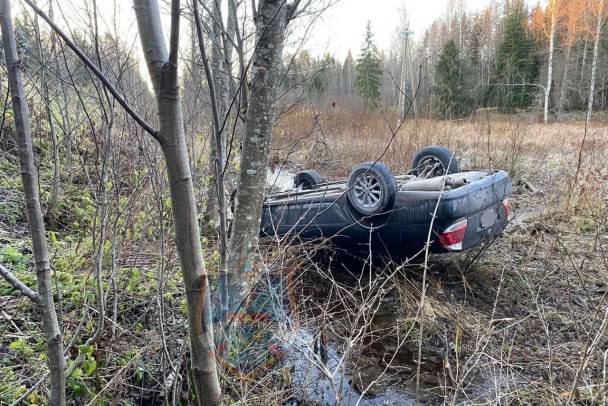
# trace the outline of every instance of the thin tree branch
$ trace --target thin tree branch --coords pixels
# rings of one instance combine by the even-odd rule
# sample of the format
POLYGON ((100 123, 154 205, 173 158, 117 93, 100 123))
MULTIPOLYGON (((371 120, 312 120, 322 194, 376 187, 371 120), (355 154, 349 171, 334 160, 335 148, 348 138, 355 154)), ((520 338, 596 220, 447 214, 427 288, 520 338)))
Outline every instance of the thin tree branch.
POLYGON ((0 275, 12 286, 16 289, 20 291, 23 295, 27 297, 37 304, 40 304, 40 299, 37 293, 28 287, 22 282, 8 269, 1 264, 0 265, 0 275))
MULTIPOLYGON (((289 21, 293 19, 296 15, 296 12, 299 6, 301 0, 294 0, 291 4, 286 7, 288 7, 288 11, 287 20, 289 21)), ((310 2, 310 0, 309 0, 307 4, 311 3, 310 2)))
MULTIPOLYGON (((218 205, 220 233, 219 243, 220 253, 220 272, 219 293, 221 305, 221 313, 222 327, 228 310, 227 284, 228 284, 226 269, 227 245, 226 214, 224 179, 223 147, 222 136, 223 127, 220 126, 220 120, 217 102, 217 95, 209 62, 204 43, 202 28, 201 17, 197 6, 198 0, 192 1, 193 9, 193 15, 195 23, 200 53, 208 85, 211 104, 214 129, 214 137, 216 149, 215 164, 215 171, 216 189, 218 200, 218 205)), ((219 340, 225 340, 226 331, 222 331, 222 335, 219 340)), ((225 346, 219 346, 223 349, 225 346)))
POLYGON ((42 10, 38 8, 32 0, 24 0, 24 2, 30 6, 36 14, 40 16, 74 52, 82 61, 95 75, 110 92, 115 97, 118 102, 133 119, 147 132, 160 143, 162 144, 162 139, 159 135, 157 130, 148 123, 136 112, 131 108, 129 104, 99 69, 79 48, 42 10))

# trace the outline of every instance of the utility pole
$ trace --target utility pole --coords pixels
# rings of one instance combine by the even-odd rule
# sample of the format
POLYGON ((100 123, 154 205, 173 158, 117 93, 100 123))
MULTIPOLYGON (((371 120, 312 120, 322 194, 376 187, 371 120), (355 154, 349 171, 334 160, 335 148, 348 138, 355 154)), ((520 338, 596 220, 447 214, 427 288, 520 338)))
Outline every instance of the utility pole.
POLYGON ((410 103, 414 103, 413 108, 415 116, 416 114, 416 109, 414 97, 413 78, 413 73, 411 67, 411 59, 409 51, 409 38, 414 32, 407 30, 407 18, 405 21, 406 25, 406 29, 400 33, 400 36, 403 41, 403 51, 401 57, 401 67, 399 107, 400 118, 404 119, 410 103), (412 86, 412 98, 408 104, 407 96, 408 80, 410 80, 410 86, 412 86), (410 76, 408 79, 408 69, 410 72, 410 76))

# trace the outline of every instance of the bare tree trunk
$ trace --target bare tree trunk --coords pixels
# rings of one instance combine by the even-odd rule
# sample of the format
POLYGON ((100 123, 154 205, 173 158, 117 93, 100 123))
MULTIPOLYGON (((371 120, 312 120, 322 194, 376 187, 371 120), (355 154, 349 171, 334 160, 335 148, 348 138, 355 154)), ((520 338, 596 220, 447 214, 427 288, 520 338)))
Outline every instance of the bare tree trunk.
POLYGON ((569 65, 572 45, 570 41, 567 47, 564 63, 563 72, 560 88, 560 95, 558 103, 558 116, 561 121, 564 109, 564 106, 567 94, 568 78, 569 65))
POLYGON ((399 100, 399 115, 402 120, 405 118, 407 109, 407 94, 406 94, 408 78, 407 77, 408 63, 407 52, 408 46, 409 26, 409 22, 407 12, 404 7, 401 12, 401 32, 402 40, 401 69, 399 100))
POLYGON ((551 9, 551 19, 549 45, 548 71, 547 78, 547 83, 545 88, 544 101, 544 115, 543 120, 546 125, 548 121, 550 95, 552 83, 553 71, 554 43, 557 19, 557 11, 556 9, 557 5, 555 0, 552 3, 552 7, 548 7, 551 9))
POLYGON ((297 1, 288 6, 284 0, 261 0, 255 17, 257 34, 256 38, 257 42, 253 57, 253 69, 247 114, 245 134, 242 146, 240 170, 235 212, 227 259, 228 279, 229 310, 233 313, 238 310, 245 295, 252 269, 254 256, 258 241, 261 212, 265 188, 267 167, 274 120, 274 108, 277 80, 280 76, 278 71, 280 67, 287 24, 297 5, 297 1))
MULTIPOLYGON (((211 70, 213 83, 217 97, 213 108, 217 109, 217 115, 223 119, 227 110, 225 102, 224 93, 226 87, 225 74, 225 67, 223 63, 222 50, 223 50, 221 36, 222 34, 220 0, 212 0, 211 15, 211 70)), ((209 163, 209 181, 207 191, 208 199, 205 214, 205 222, 212 222, 217 226, 219 220, 218 207, 219 195, 218 197, 216 162, 217 156, 222 162, 224 161, 223 148, 224 141, 223 132, 216 133, 220 128, 214 130, 213 140, 210 144, 209 163), (222 140, 219 148, 214 139, 219 135, 222 140)), ((192 0, 195 2, 200 0, 192 0)))
POLYGON ((11 17, 10 4, 9 0, 0 0, 0 22, 9 81, 9 85, 12 98, 19 153, 22 180, 25 194, 28 219, 32 242, 37 280, 37 290, 47 348, 47 355, 50 374, 50 385, 49 404, 54 406, 65 405, 65 369, 66 365, 63 353, 63 340, 54 305, 52 290, 51 272, 44 223, 40 203, 38 188, 38 178, 34 161, 29 110, 27 103, 21 75, 21 64, 18 56, 11 17))
POLYGON ((594 100, 595 86, 597 71, 597 64, 599 49, 599 45, 603 20, 603 14, 604 0, 599 0, 597 22, 595 36, 594 40, 594 44, 590 83, 589 90, 587 110, 586 121, 587 127, 590 122, 592 115, 593 104, 594 100))
POLYGON ((228 0, 228 13, 226 31, 224 34, 225 38, 224 43, 224 63, 226 67, 226 79, 228 83, 228 90, 225 95, 226 98, 225 103, 227 107, 231 104, 231 99, 236 93, 236 82, 233 76, 233 67, 232 60, 234 47, 236 38, 236 34, 238 29, 237 10, 237 4, 232 0, 228 0))
MULTIPOLYGON (((71 123, 69 115, 69 97, 67 81, 63 79, 63 71, 62 67, 63 63, 59 59, 58 51, 56 48, 57 39, 55 33, 52 33, 53 63, 58 82, 61 88, 61 99, 60 111, 62 122, 61 128, 62 132, 62 142, 64 145, 66 153, 66 163, 68 167, 72 164, 71 123)), ((50 20, 54 20, 54 15, 53 0, 49 0, 49 16, 50 20)))
POLYGON ((415 96, 416 83, 415 79, 413 65, 412 48, 408 43, 408 47, 406 49, 409 68, 410 74, 410 84, 412 96, 412 101, 411 101, 413 109, 412 110, 414 119, 418 118, 418 114, 417 101, 415 96))
POLYGON ((586 72, 588 61, 588 50, 589 46, 587 37, 583 40, 584 44, 582 54, 582 60, 580 68, 579 77, 579 82, 577 88, 578 102, 583 103, 586 97, 585 90, 587 87, 586 79, 587 81, 586 72))
POLYGON ((220 158, 221 162, 225 162, 226 138, 225 124, 231 97, 231 73, 231 67, 232 43, 236 26, 236 14, 229 9, 228 30, 224 31, 220 0, 212 0, 211 17, 212 32, 211 39, 211 69, 215 91, 215 106, 219 120, 219 125, 214 138, 219 136, 221 140, 221 147, 216 143, 211 143, 209 158, 210 180, 208 186, 208 199, 204 217, 207 222, 212 221, 216 224, 221 221, 219 211, 223 209, 218 201, 224 197, 218 197, 216 165, 215 161, 220 158))
POLYGON ((175 229, 175 237, 185 286, 188 311, 192 372, 199 405, 218 405, 223 402, 216 367, 208 276, 202 254, 195 200, 186 144, 178 85, 178 67, 177 58, 179 43, 179 24, 180 4, 179 0, 173 0, 171 4, 171 22, 170 49, 168 53, 161 26, 158 0, 133 0, 141 42, 156 97, 160 125, 158 136, 167 166, 175 229))
POLYGON ((208 166, 208 172, 206 190, 207 199, 203 219, 203 231, 206 235, 213 232, 214 229, 218 224, 219 219, 218 214, 218 201, 215 164, 215 158, 217 155, 217 148, 215 140, 215 129, 208 143, 209 147, 208 166))

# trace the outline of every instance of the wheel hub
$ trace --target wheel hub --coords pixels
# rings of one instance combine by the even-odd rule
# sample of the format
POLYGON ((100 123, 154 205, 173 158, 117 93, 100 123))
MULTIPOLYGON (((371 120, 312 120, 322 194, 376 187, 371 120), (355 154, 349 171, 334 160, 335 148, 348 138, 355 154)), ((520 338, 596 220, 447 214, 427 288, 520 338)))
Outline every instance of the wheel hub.
POLYGON ((361 175, 353 187, 354 191, 354 196, 358 203, 365 208, 372 209, 376 207, 381 203, 383 192, 381 184, 377 178, 369 173, 361 175))

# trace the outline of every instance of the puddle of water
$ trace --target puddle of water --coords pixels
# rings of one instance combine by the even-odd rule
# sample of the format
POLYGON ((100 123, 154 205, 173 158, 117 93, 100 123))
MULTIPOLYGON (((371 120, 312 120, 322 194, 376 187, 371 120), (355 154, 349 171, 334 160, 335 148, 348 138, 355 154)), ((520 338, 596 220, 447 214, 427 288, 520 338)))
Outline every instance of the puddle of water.
MULTIPOLYGON (((354 387, 352 373, 366 375, 366 371, 354 371, 349 368, 350 361, 342 357, 343 353, 334 342, 328 342, 325 355, 321 357, 314 349, 315 336, 305 329, 301 329, 292 334, 289 345, 292 351, 285 361, 293 365, 293 381, 297 397, 302 400, 327 405, 353 406, 358 405, 406 405, 414 404, 415 397, 407 391, 392 387, 375 388, 372 394, 362 395, 360 391, 354 387)), ((378 371, 377 375, 363 381, 365 386, 372 382, 382 371, 378 371)), ((291 404, 299 404, 296 400, 291 404)))
MULTIPOLYGON (((265 314, 264 318, 272 321, 272 325, 259 326, 259 331, 265 334, 272 328, 272 340, 255 344, 263 350, 279 344, 282 354, 280 366, 289 368, 294 396, 288 405, 309 404, 350 406, 359 405, 411 405, 415 397, 411 391, 398 383, 405 381, 404 377, 399 377, 398 381, 385 379, 391 374, 395 376, 395 371, 391 370, 384 374, 385 365, 382 360, 388 350, 383 347, 382 342, 374 340, 373 346, 360 339, 346 356, 343 345, 347 341, 325 335, 324 344, 321 348, 318 330, 320 324, 330 329, 329 324, 340 324, 339 318, 335 319, 333 313, 319 318, 296 309, 305 298, 298 298, 296 305, 285 288, 287 284, 283 278, 268 278, 256 291, 252 306, 248 309, 251 314, 265 314), (378 378, 379 383, 372 385, 364 396, 360 393, 378 378), (302 318, 302 325, 294 320, 302 318)), ((374 331, 379 331, 394 327, 395 313, 394 300, 382 301, 387 308, 378 313, 379 317, 372 322, 374 331)), ((262 334, 254 334, 249 336, 258 336, 262 334)), ((321 301, 328 299, 322 296, 321 301)), ((408 358, 412 358, 408 351, 408 358)), ((256 358, 261 359, 257 353, 256 358)))
MULTIPOLYGON (((246 342, 250 352, 235 351, 242 357, 242 365, 254 370, 258 369, 263 374, 278 372, 287 374, 293 397, 285 405, 337 405, 344 406, 367 405, 410 405, 415 403, 415 384, 417 344, 413 336, 403 339, 408 323, 403 317, 399 292, 393 285, 387 285, 380 302, 373 310, 368 332, 361 338, 353 338, 358 325, 348 318, 343 307, 334 300, 336 282, 343 289, 355 291, 361 287, 353 276, 323 275, 299 270, 294 272, 297 276, 297 290, 286 276, 266 274, 253 295, 248 310, 256 322, 249 326, 246 342), (345 357, 345 344, 350 339, 355 343, 345 357), (280 352, 277 362, 267 362, 280 352), (326 332, 322 339, 319 333, 320 327, 326 332), (363 397, 362 389, 371 388, 363 397), (328 276, 335 281, 328 282, 328 276)), ((421 402, 426 404, 441 403, 441 388, 445 355, 441 344, 436 348, 424 342, 421 367, 421 402)), ((483 377, 474 377, 467 394, 484 400, 498 389, 489 374, 483 377)), ((364 277, 363 284, 372 282, 376 276, 364 277)))
POLYGON ((278 167, 273 170, 269 168, 267 171, 267 185, 268 189, 274 192, 282 192, 290 190, 294 188, 294 179, 297 172, 291 168, 284 168, 278 167))

